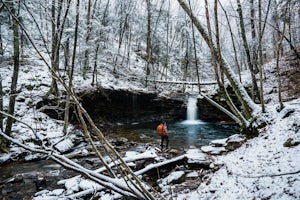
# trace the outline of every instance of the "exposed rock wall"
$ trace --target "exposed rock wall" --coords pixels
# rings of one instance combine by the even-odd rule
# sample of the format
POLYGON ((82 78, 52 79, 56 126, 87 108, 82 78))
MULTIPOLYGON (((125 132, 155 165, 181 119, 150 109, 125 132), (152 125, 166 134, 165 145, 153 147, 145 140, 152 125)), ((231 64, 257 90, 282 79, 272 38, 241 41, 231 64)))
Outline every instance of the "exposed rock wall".
POLYGON ((171 120, 181 119, 185 118, 185 112, 184 99, 180 100, 176 99, 160 97, 155 93, 147 93, 139 91, 118 90, 114 90, 99 88, 98 90, 90 92, 86 91, 79 94, 83 106, 88 112, 94 120, 112 123, 130 123, 135 122, 158 121, 162 119, 171 120))
MULTIPOLYGON (((88 90, 90 89, 83 90, 77 93, 78 96, 83 106, 87 111, 96 123, 105 125, 121 123, 145 122, 165 120, 182 120, 186 118, 186 97, 182 94, 172 94, 168 98, 159 96, 158 93, 141 91, 117 90, 103 88, 99 87, 98 89, 88 90)), ((218 122, 223 121, 228 122, 232 122, 232 119, 219 110, 204 99, 198 99, 199 116, 201 120, 212 122, 218 122)), ((64 101, 59 102, 52 100, 45 100, 37 103, 37 108, 51 117, 57 119, 64 120, 64 101)), ((219 93, 212 97, 212 98, 220 104, 226 107, 226 103, 221 99, 219 93)), ((71 120, 76 123, 76 117, 73 111, 75 109, 71 108, 71 114, 72 112, 71 120)))

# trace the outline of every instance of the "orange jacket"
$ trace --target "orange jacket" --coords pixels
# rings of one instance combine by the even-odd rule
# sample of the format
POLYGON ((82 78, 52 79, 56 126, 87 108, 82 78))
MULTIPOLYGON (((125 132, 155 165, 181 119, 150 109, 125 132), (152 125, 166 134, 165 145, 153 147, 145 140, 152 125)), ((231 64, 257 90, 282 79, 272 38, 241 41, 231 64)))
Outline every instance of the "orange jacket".
POLYGON ((167 126, 161 123, 161 125, 160 123, 157 127, 157 132, 159 136, 168 136, 168 133, 167 126))

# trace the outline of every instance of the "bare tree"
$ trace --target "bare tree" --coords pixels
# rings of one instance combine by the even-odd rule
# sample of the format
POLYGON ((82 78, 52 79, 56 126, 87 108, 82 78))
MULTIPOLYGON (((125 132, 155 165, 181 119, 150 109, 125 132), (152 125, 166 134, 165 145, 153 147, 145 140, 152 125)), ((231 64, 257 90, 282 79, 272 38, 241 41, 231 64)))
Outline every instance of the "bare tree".
POLYGON ((4 51, 3 50, 3 44, 2 37, 1 24, 0 25, 0 55, 3 55, 4 51))
MULTIPOLYGON (((0 111, 3 111, 3 94, 4 96, 3 89, 2 81, 2 77, 0 74, 0 111)), ((4 116, 0 115, 0 130, 3 131, 3 117, 4 116)))
MULTIPOLYGON (((276 68, 278 79, 278 98, 280 106, 280 109, 283 109, 284 107, 282 97, 282 87, 281 74, 279 65, 279 61, 281 56, 282 46, 283 38, 285 37, 286 25, 286 21, 284 18, 283 25, 283 30, 281 32, 277 42, 276 55, 276 68)), ((275 22, 278 23, 277 25, 279 29, 279 22, 277 20, 279 19, 276 19, 275 22)), ((288 9, 288 6, 286 6, 285 9, 285 11, 289 10, 288 9)), ((284 17, 286 14, 286 12, 285 12, 284 17)), ((278 17, 276 16, 275 16, 276 18, 278 17)))
POLYGON ((235 43, 234 36, 231 26, 228 16, 227 12, 222 5, 220 1, 219 2, 219 3, 225 15, 228 28, 229 28, 231 38, 232 46, 234 51, 234 55, 235 63, 237 67, 239 78, 240 82, 242 82, 241 77, 241 67, 238 60, 237 51, 235 43))
POLYGON ((246 54, 247 64, 251 73, 252 81, 252 98, 254 101, 258 98, 259 101, 259 92, 255 75, 256 73, 257 75, 258 71, 253 64, 253 60, 251 58, 250 49, 247 41, 244 20, 242 7, 240 1, 241 0, 237 0, 237 4, 238 8, 237 10, 239 17, 240 26, 241 32, 242 41, 243 41, 244 50, 246 54))
POLYGON ((259 67, 260 85, 260 100, 262 107, 262 112, 265 112, 264 94, 263 85, 263 67, 262 50, 262 39, 263 35, 262 24, 262 15, 261 0, 258 0, 258 13, 259 11, 258 18, 258 37, 259 39, 258 44, 259 62, 259 67))
POLYGON ((257 130, 256 125, 264 123, 264 119, 259 119, 258 113, 254 114, 254 110, 258 111, 259 109, 257 105, 251 99, 247 93, 245 89, 239 81, 235 76, 234 73, 229 65, 221 54, 219 54, 215 44, 212 40, 208 33, 206 32, 204 28, 191 11, 183 0, 177 0, 183 9, 191 19, 197 29, 206 43, 210 46, 211 54, 216 56, 217 62, 222 65, 225 74, 232 87, 242 106, 242 110, 243 116, 240 112, 239 115, 243 117, 245 120, 241 121, 241 124, 247 134, 252 135, 257 135, 257 130), (261 120, 260 122, 256 120, 261 120))
MULTIPOLYGON (((15 105, 17 93, 17 85, 19 70, 19 64, 20 66, 19 59, 20 54, 19 43, 19 26, 17 21, 13 18, 12 20, 13 24, 13 48, 14 52, 13 59, 13 66, 14 64, 12 79, 10 90, 10 94, 8 110, 8 114, 13 115, 14 115, 15 109, 15 105)), ((6 133, 4 134, 11 135, 11 131, 13 123, 13 119, 12 118, 8 118, 6 122, 5 132, 6 133)), ((15 7, 15 3, 13 1, 8 9, 15 15, 16 13, 15 7)))
MULTIPOLYGON (((75 62, 76 55, 77 41, 78 34, 79 16, 79 0, 77 0, 76 7, 75 27, 74 34, 74 40, 72 57, 72 61, 70 69, 69 78, 69 83, 68 87, 71 88, 73 87, 73 78, 75 62)), ((69 124, 69 120, 70 112, 69 114, 70 108, 70 91, 67 91, 67 94, 65 106, 64 125, 63 131, 65 135, 67 133, 67 129, 69 124)))
MULTIPOLYGON (((195 34, 194 25, 193 23, 191 24, 192 28, 192 35, 193 43, 193 47, 195 62, 196 75, 197 77, 198 87, 199 93, 201 92, 200 77, 199 70, 198 61, 197 50, 196 43, 195 34)), ((190 10, 192 10, 190 0, 188 1, 190 10)))
MULTIPOLYGON (((71 0, 67 0, 67 6, 65 10, 63 18, 61 23, 62 8, 63 0, 58 0, 57 5, 57 16, 56 13, 56 1, 52 0, 51 9, 51 28, 52 26, 51 33, 52 37, 51 52, 51 62, 52 68, 56 71, 58 71, 59 67, 59 55, 62 37, 66 20, 69 10, 71 0)), ((52 73, 52 79, 51 86, 49 90, 45 95, 44 98, 48 98, 48 96, 52 94, 57 98, 58 98, 59 93, 56 80, 52 73)))
POLYGON ((86 74, 89 67, 89 42, 91 34, 92 27, 91 24, 90 20, 91 18, 91 0, 88 0, 87 10, 86 25, 86 30, 85 45, 86 45, 84 53, 84 57, 83 72, 83 78, 86 79, 86 74))
POLYGON ((153 0, 146 0, 147 8, 147 45, 146 49, 147 55, 146 74, 146 87, 147 85, 148 76, 150 75, 150 65, 152 62, 153 57, 152 54, 152 42, 151 40, 152 36, 151 31, 151 24, 152 8, 151 1, 153 0))

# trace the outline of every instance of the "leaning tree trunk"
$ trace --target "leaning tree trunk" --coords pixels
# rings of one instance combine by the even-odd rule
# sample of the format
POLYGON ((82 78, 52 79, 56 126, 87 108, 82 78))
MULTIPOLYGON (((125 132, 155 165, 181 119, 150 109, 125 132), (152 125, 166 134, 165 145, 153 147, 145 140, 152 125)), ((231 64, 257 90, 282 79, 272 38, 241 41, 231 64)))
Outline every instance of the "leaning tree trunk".
MULTIPOLYGON (((244 115, 246 120, 248 120, 247 129, 244 130, 249 132, 246 134, 257 134, 257 130, 254 126, 253 123, 258 123, 258 121, 259 115, 252 111, 257 111, 261 109, 253 102, 253 101, 248 94, 243 86, 240 82, 236 77, 232 69, 220 53, 219 55, 215 44, 213 42, 212 46, 211 53, 217 55, 217 59, 218 63, 223 65, 224 71, 224 72, 234 91, 237 97, 240 102, 242 107, 242 111, 244 115)), ((207 33, 204 28, 200 23, 195 16, 188 7, 184 1, 185 0, 177 0, 182 8, 191 19, 197 29, 204 40, 209 46, 211 42, 211 39, 207 33)), ((260 119, 262 124, 265 120, 261 119, 260 119)))

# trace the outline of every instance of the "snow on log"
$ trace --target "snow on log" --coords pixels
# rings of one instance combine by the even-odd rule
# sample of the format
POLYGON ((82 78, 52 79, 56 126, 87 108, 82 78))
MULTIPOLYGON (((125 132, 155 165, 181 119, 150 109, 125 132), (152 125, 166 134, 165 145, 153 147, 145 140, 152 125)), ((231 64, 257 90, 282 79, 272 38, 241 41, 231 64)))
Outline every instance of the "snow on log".
POLYGON ((158 168, 171 163, 178 162, 178 161, 186 159, 186 155, 182 155, 177 157, 176 157, 172 159, 157 163, 153 164, 150 164, 148 165, 144 168, 135 172, 136 176, 141 175, 148 171, 152 169, 158 168))
MULTIPOLYGON (((199 83, 197 82, 180 81, 172 81, 156 80, 151 79, 146 81, 151 82, 161 83, 174 84, 181 84, 194 85, 198 85, 199 83)), ((200 86, 201 85, 214 85, 218 83, 216 81, 212 81, 210 82, 200 82, 200 86)))

